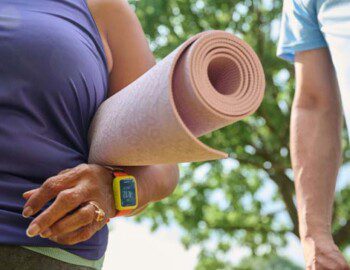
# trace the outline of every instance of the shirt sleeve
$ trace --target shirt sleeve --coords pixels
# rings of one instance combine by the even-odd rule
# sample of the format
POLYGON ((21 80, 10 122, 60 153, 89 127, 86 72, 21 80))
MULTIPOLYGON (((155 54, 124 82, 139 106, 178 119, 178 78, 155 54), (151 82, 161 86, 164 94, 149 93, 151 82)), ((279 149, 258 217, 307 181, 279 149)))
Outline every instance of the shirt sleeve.
POLYGON ((299 51, 303 51, 315 49, 328 46, 321 31, 318 22, 316 9, 309 6, 305 6, 302 0, 285 0, 283 6, 283 11, 280 32, 277 50, 277 56, 290 62, 294 62, 295 53, 299 51))

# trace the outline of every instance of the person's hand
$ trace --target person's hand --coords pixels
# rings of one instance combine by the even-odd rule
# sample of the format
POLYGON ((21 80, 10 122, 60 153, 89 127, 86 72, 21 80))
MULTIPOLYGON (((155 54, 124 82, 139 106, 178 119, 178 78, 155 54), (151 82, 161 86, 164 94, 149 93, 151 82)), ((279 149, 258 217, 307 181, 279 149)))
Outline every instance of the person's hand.
POLYGON ((108 218, 115 216, 116 212, 112 188, 112 175, 110 171, 102 166, 82 164, 74 168, 65 170, 57 175, 46 180, 41 187, 36 189, 25 192, 23 196, 27 201, 24 206, 23 216, 28 217, 35 214, 49 201, 55 198, 54 202, 31 222, 27 230, 27 235, 33 237, 40 234, 41 237, 48 238, 57 243, 71 245, 87 240, 91 237, 106 224, 108 218), (86 202, 94 201, 106 214, 105 218, 101 221, 96 221, 96 207, 86 202))
MULTIPOLYGON (((114 217, 116 213, 112 184, 112 174, 110 170, 98 165, 92 165, 82 164, 74 168, 65 170, 57 175, 46 180, 41 187, 26 192, 22 195, 27 201, 24 206, 23 216, 28 217, 34 215, 47 203, 51 200, 55 199, 53 203, 32 221, 27 230, 27 235, 31 237, 38 235, 61 244, 72 245, 89 239, 106 224, 108 218, 114 217), (96 207, 88 202, 93 202, 107 214, 102 221, 97 221, 96 207)), ((138 200, 138 208, 133 211, 131 215, 140 213, 151 202, 158 201, 170 195, 175 188, 178 182, 178 169, 177 165, 154 165, 150 166, 128 168, 128 171, 137 178, 138 200)))
POLYGON ((305 260, 306 264, 306 270, 350 270, 350 268, 345 259, 341 253, 339 249, 335 244, 333 240, 331 235, 316 235, 318 236, 306 237, 301 240, 304 251, 305 260))

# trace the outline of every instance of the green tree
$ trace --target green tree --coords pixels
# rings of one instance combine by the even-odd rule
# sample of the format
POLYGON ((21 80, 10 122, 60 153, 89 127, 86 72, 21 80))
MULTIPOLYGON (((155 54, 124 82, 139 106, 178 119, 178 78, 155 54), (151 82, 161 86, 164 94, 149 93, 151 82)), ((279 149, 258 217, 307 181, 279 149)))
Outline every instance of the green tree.
POLYGON ((201 258, 195 270, 206 270, 210 269, 221 270, 262 270, 260 269, 269 270, 302 270, 302 268, 292 262, 287 258, 276 255, 271 254, 266 256, 256 257, 251 258, 251 257, 244 258, 238 265, 234 266, 231 262, 219 259, 215 256, 209 256, 207 255, 201 258))
MULTIPOLYGON (((139 1, 131 0, 157 58, 162 58, 191 36, 204 30, 219 29, 231 32, 242 38, 252 46, 262 61, 265 72, 267 85, 265 98, 257 113, 246 119, 202 138, 205 143, 229 153, 231 158, 225 161, 185 164, 182 168, 182 177, 181 182, 174 195, 162 202, 153 205, 138 220, 151 220, 154 229, 161 225, 165 225, 175 222, 184 230, 183 242, 186 247, 197 244, 202 247, 199 266, 210 258, 223 256, 229 252, 233 244, 237 244, 250 250, 252 255, 262 255, 270 253, 285 245, 287 234, 298 234, 297 212, 294 200, 293 178, 289 156, 289 127, 290 109, 293 96, 293 67, 275 56, 279 22, 283 0, 145 0, 139 1)), ((350 189, 346 187, 338 194, 334 216, 334 238, 343 249, 350 243, 350 202, 344 198, 350 197, 350 189)), ((350 155, 349 146, 344 133, 344 162, 348 162, 350 155)), ((226 263, 218 260, 209 260, 213 265, 205 269, 218 269, 226 263)))
POLYGON ((282 257, 277 256, 273 256, 269 257, 260 257, 252 259, 244 259, 236 269, 237 270, 259 270, 263 269, 270 270, 302 270, 302 268, 294 264, 294 263, 287 259, 282 257))

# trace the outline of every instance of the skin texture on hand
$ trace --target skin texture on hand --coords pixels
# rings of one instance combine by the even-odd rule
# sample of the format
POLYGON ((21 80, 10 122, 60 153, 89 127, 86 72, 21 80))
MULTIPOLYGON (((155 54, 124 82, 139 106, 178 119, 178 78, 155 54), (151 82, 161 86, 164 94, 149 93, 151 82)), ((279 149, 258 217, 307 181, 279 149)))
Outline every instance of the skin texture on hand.
POLYGON ((296 91, 292 108, 291 125, 291 154, 295 180, 300 235, 304 251, 305 260, 309 270, 344 269, 349 269, 344 258, 334 243, 331 235, 332 213, 336 179, 341 159, 341 138, 342 118, 339 92, 336 77, 328 49, 323 48, 297 53, 295 61, 296 79, 296 91))
POLYGON ((113 193, 111 189, 112 176, 110 172, 102 167, 95 165, 82 164, 74 168, 63 171, 57 175, 46 180, 40 188, 24 193, 22 196, 28 200, 24 205, 23 216, 27 217, 36 214, 46 203, 55 198, 54 202, 32 221, 27 231, 28 236, 34 237, 39 234, 43 237, 51 237, 53 241, 69 244, 74 244, 78 241, 83 241, 88 239, 106 223, 107 219, 102 222, 95 222, 95 207, 91 205, 84 205, 84 203, 91 201, 97 202, 100 207, 106 212, 107 217, 113 216, 116 211, 113 206, 113 193), (63 236, 58 239, 54 236, 63 236))
MULTIPOLYGON (((36 214, 50 199, 55 199, 53 203, 32 221, 28 228, 27 232, 28 236, 32 237, 39 235, 61 244, 72 245, 89 239, 106 224, 108 218, 114 217, 116 213, 112 184, 113 177, 111 171, 99 165, 94 165, 82 164, 74 168, 63 171, 56 176, 52 177, 45 181, 41 187, 24 193, 23 196, 27 201, 24 206, 23 216, 28 217, 36 214), (96 222, 96 208, 92 205, 86 203, 90 201, 96 202, 101 209, 105 211, 106 217, 100 222, 96 222)), ((138 184, 139 205, 137 211, 144 208, 148 203, 162 199, 171 194, 176 186, 178 178, 177 166, 173 165, 158 165, 156 166, 141 167, 130 169, 136 177, 138 184)))
POLYGON ((302 243, 304 250, 306 261, 306 270, 349 270, 349 266, 336 245, 335 245, 331 236, 323 236, 321 235, 314 238, 310 237, 302 239, 302 243))

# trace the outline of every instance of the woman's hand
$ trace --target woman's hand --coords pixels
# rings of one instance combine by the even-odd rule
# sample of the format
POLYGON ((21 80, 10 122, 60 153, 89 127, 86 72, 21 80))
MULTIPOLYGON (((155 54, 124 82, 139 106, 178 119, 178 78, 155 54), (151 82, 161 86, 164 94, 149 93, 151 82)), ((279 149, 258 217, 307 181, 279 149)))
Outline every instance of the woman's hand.
POLYGON ((309 237, 302 239, 302 244, 304 249, 304 253, 306 262, 306 269, 309 270, 350 270, 350 269, 345 259, 336 245, 335 245, 331 235, 319 235, 317 236, 309 237))
POLYGON ((63 244, 73 244, 87 240, 105 225, 107 219, 114 216, 116 212, 112 188, 112 175, 110 171, 101 166, 82 164, 74 168, 65 170, 57 175, 46 180, 40 188, 28 191, 22 195, 28 200, 24 205, 23 216, 28 217, 34 215, 51 199, 56 198, 52 204, 32 221, 27 231, 28 236, 32 237, 39 234, 43 237, 47 237, 56 242, 63 244), (96 202, 106 215, 103 221, 97 222, 96 219, 95 206, 86 203, 90 201, 96 202))
MULTIPOLYGON (((36 189, 25 192, 23 196, 27 201, 24 206, 23 216, 28 217, 37 213, 46 203, 55 198, 54 202, 31 222, 27 231, 28 236, 32 237, 39 235, 61 244, 72 245, 89 239, 106 224, 108 218, 114 217, 116 213, 112 184, 112 175, 110 170, 98 165, 92 165, 82 164, 74 168, 65 170, 57 175, 46 180, 41 187, 36 189), (102 221, 96 222, 96 208, 92 205, 86 203, 91 201, 96 202, 98 206, 107 214, 102 221)), ((152 165, 154 166, 136 167, 130 167, 125 170, 136 177, 138 186, 138 199, 139 203, 138 208, 134 212, 137 213, 144 209, 149 202, 158 201, 171 194, 178 182, 178 169, 176 165, 152 165)))

